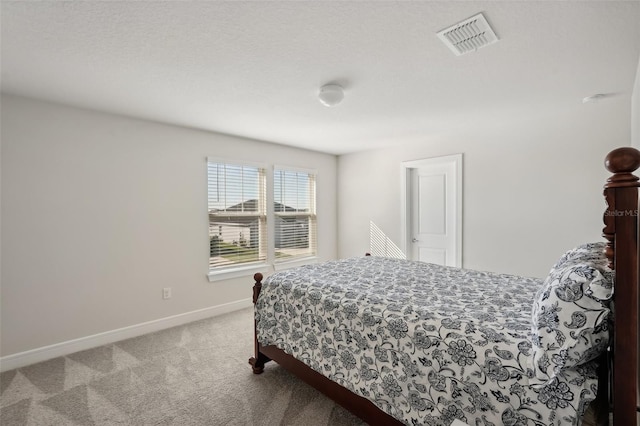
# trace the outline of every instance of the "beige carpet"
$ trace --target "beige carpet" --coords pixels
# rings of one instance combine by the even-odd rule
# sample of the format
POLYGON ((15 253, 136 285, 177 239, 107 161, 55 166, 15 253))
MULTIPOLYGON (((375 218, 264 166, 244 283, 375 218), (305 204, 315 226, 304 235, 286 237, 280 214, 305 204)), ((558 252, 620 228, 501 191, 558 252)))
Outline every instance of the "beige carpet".
POLYGON ((263 375, 253 375, 247 360, 252 354, 252 308, 65 356, 0 374, 0 422, 3 426, 36 425, 304 425, 363 425, 361 421, 312 388, 303 383, 273 363, 269 363, 263 375))

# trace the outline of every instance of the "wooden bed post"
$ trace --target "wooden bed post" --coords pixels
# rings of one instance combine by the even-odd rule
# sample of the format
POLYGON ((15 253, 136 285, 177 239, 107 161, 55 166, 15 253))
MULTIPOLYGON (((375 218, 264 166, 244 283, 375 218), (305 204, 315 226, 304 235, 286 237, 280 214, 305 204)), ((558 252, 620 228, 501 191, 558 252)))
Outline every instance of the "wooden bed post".
POLYGON ((611 151, 605 160, 605 166, 613 174, 606 183, 604 193, 608 207, 604 215, 604 224, 603 235, 607 241, 606 253, 610 266, 615 272, 615 285, 613 301, 614 329, 612 349, 614 362, 612 375, 613 425, 636 425, 636 419, 638 388, 638 234, 638 178, 632 174, 640 165, 640 151, 630 147, 625 147, 611 151))
MULTIPOLYGON (((254 318, 254 357, 249 358, 249 364, 251 364, 252 368, 254 374, 261 374, 264 370, 264 366, 266 362, 270 361, 270 359, 262 353, 260 351, 260 345, 257 338, 257 324, 254 318)), ((256 273, 254 276, 255 283, 253 287, 253 301, 254 305, 256 304, 262 287, 262 283, 263 275, 260 273, 256 273)))

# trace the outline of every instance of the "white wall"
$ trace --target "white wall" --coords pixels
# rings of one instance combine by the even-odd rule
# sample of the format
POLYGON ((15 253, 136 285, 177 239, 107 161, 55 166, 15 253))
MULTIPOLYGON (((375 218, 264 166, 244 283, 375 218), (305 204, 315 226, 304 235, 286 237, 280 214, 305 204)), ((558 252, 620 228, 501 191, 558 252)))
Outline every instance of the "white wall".
POLYGON ((2 95, 2 201, 2 264, 1 323, 3 356, 200 309, 251 298, 251 278, 209 283, 206 276, 208 267, 208 230, 206 172, 206 156, 317 169, 319 258, 332 260, 337 255, 336 176, 337 160, 334 156, 223 135, 149 122, 2 95), (173 287, 173 297, 166 301, 161 299, 162 287, 173 287))
POLYGON ((261 142, 83 110, 11 96, 2 95, 1 209, 2 256, 0 317, 2 337, 0 354, 4 356, 153 320, 249 298, 251 279, 238 279, 212 283, 207 282, 206 156, 316 168, 319 172, 318 185, 320 259, 357 256, 369 250, 369 220, 374 221, 396 244, 400 244, 400 162, 460 152, 464 153, 464 240, 463 263, 465 267, 543 277, 557 257, 566 249, 581 242, 600 239, 603 204, 600 190, 607 174, 602 165, 604 155, 612 148, 630 143, 630 128, 638 129, 638 78, 633 95, 633 117, 630 121, 629 97, 612 98, 595 104, 580 105, 562 115, 526 120, 468 132, 462 131, 426 138, 422 144, 400 149, 388 149, 336 157, 261 142), (173 287, 173 299, 161 300, 162 287, 173 287), (338 206, 336 210, 336 172, 339 180, 338 206))
POLYGON ((631 102, 631 132, 632 146, 640 149, 640 57, 639 60, 631 102))
POLYGON ((608 174, 603 167, 603 158, 612 148, 628 145, 630 138, 629 96, 608 99, 599 103, 582 105, 578 99, 576 105, 561 115, 525 119, 517 123, 502 123, 482 129, 462 130, 434 137, 425 137, 423 144, 405 148, 389 149, 339 156, 339 257, 357 256, 369 249, 369 220, 374 221, 397 246, 401 244, 401 162, 457 153, 464 153, 463 224, 463 267, 468 268, 544 277, 558 256, 578 243, 601 240, 603 207, 602 188, 608 174))

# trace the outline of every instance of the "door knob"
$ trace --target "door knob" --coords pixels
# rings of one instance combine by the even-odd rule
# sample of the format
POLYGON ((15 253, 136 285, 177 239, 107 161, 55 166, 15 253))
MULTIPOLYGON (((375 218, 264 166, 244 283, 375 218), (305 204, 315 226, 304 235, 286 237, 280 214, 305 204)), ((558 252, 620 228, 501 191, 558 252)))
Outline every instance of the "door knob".
POLYGON ((414 243, 416 243, 420 241, 416 238, 413 238, 412 241, 414 243))

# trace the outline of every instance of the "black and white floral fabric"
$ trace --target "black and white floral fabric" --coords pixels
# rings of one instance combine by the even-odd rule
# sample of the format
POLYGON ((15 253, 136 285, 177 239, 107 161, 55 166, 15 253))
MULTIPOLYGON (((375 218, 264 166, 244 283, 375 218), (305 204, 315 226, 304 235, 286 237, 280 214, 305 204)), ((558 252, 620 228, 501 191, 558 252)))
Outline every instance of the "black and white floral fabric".
POLYGON ((424 263, 377 257, 364 257, 302 267, 277 273, 266 280, 256 306, 258 339, 264 345, 276 345, 330 379, 369 399, 392 416, 409 425, 450 425, 456 418, 471 425, 566 425, 577 424, 589 401, 595 398, 597 383, 593 361, 559 370, 545 382, 538 379, 534 370, 531 320, 533 300, 542 285, 542 280, 446 267, 424 263))
POLYGON ((604 251, 605 243, 593 243, 583 245, 569 251, 554 265, 534 301, 532 315, 533 366, 536 378, 542 383, 548 383, 564 370, 587 362, 594 359, 606 350, 609 338, 609 322, 610 312, 609 305, 613 292, 613 271, 608 268, 604 251))

